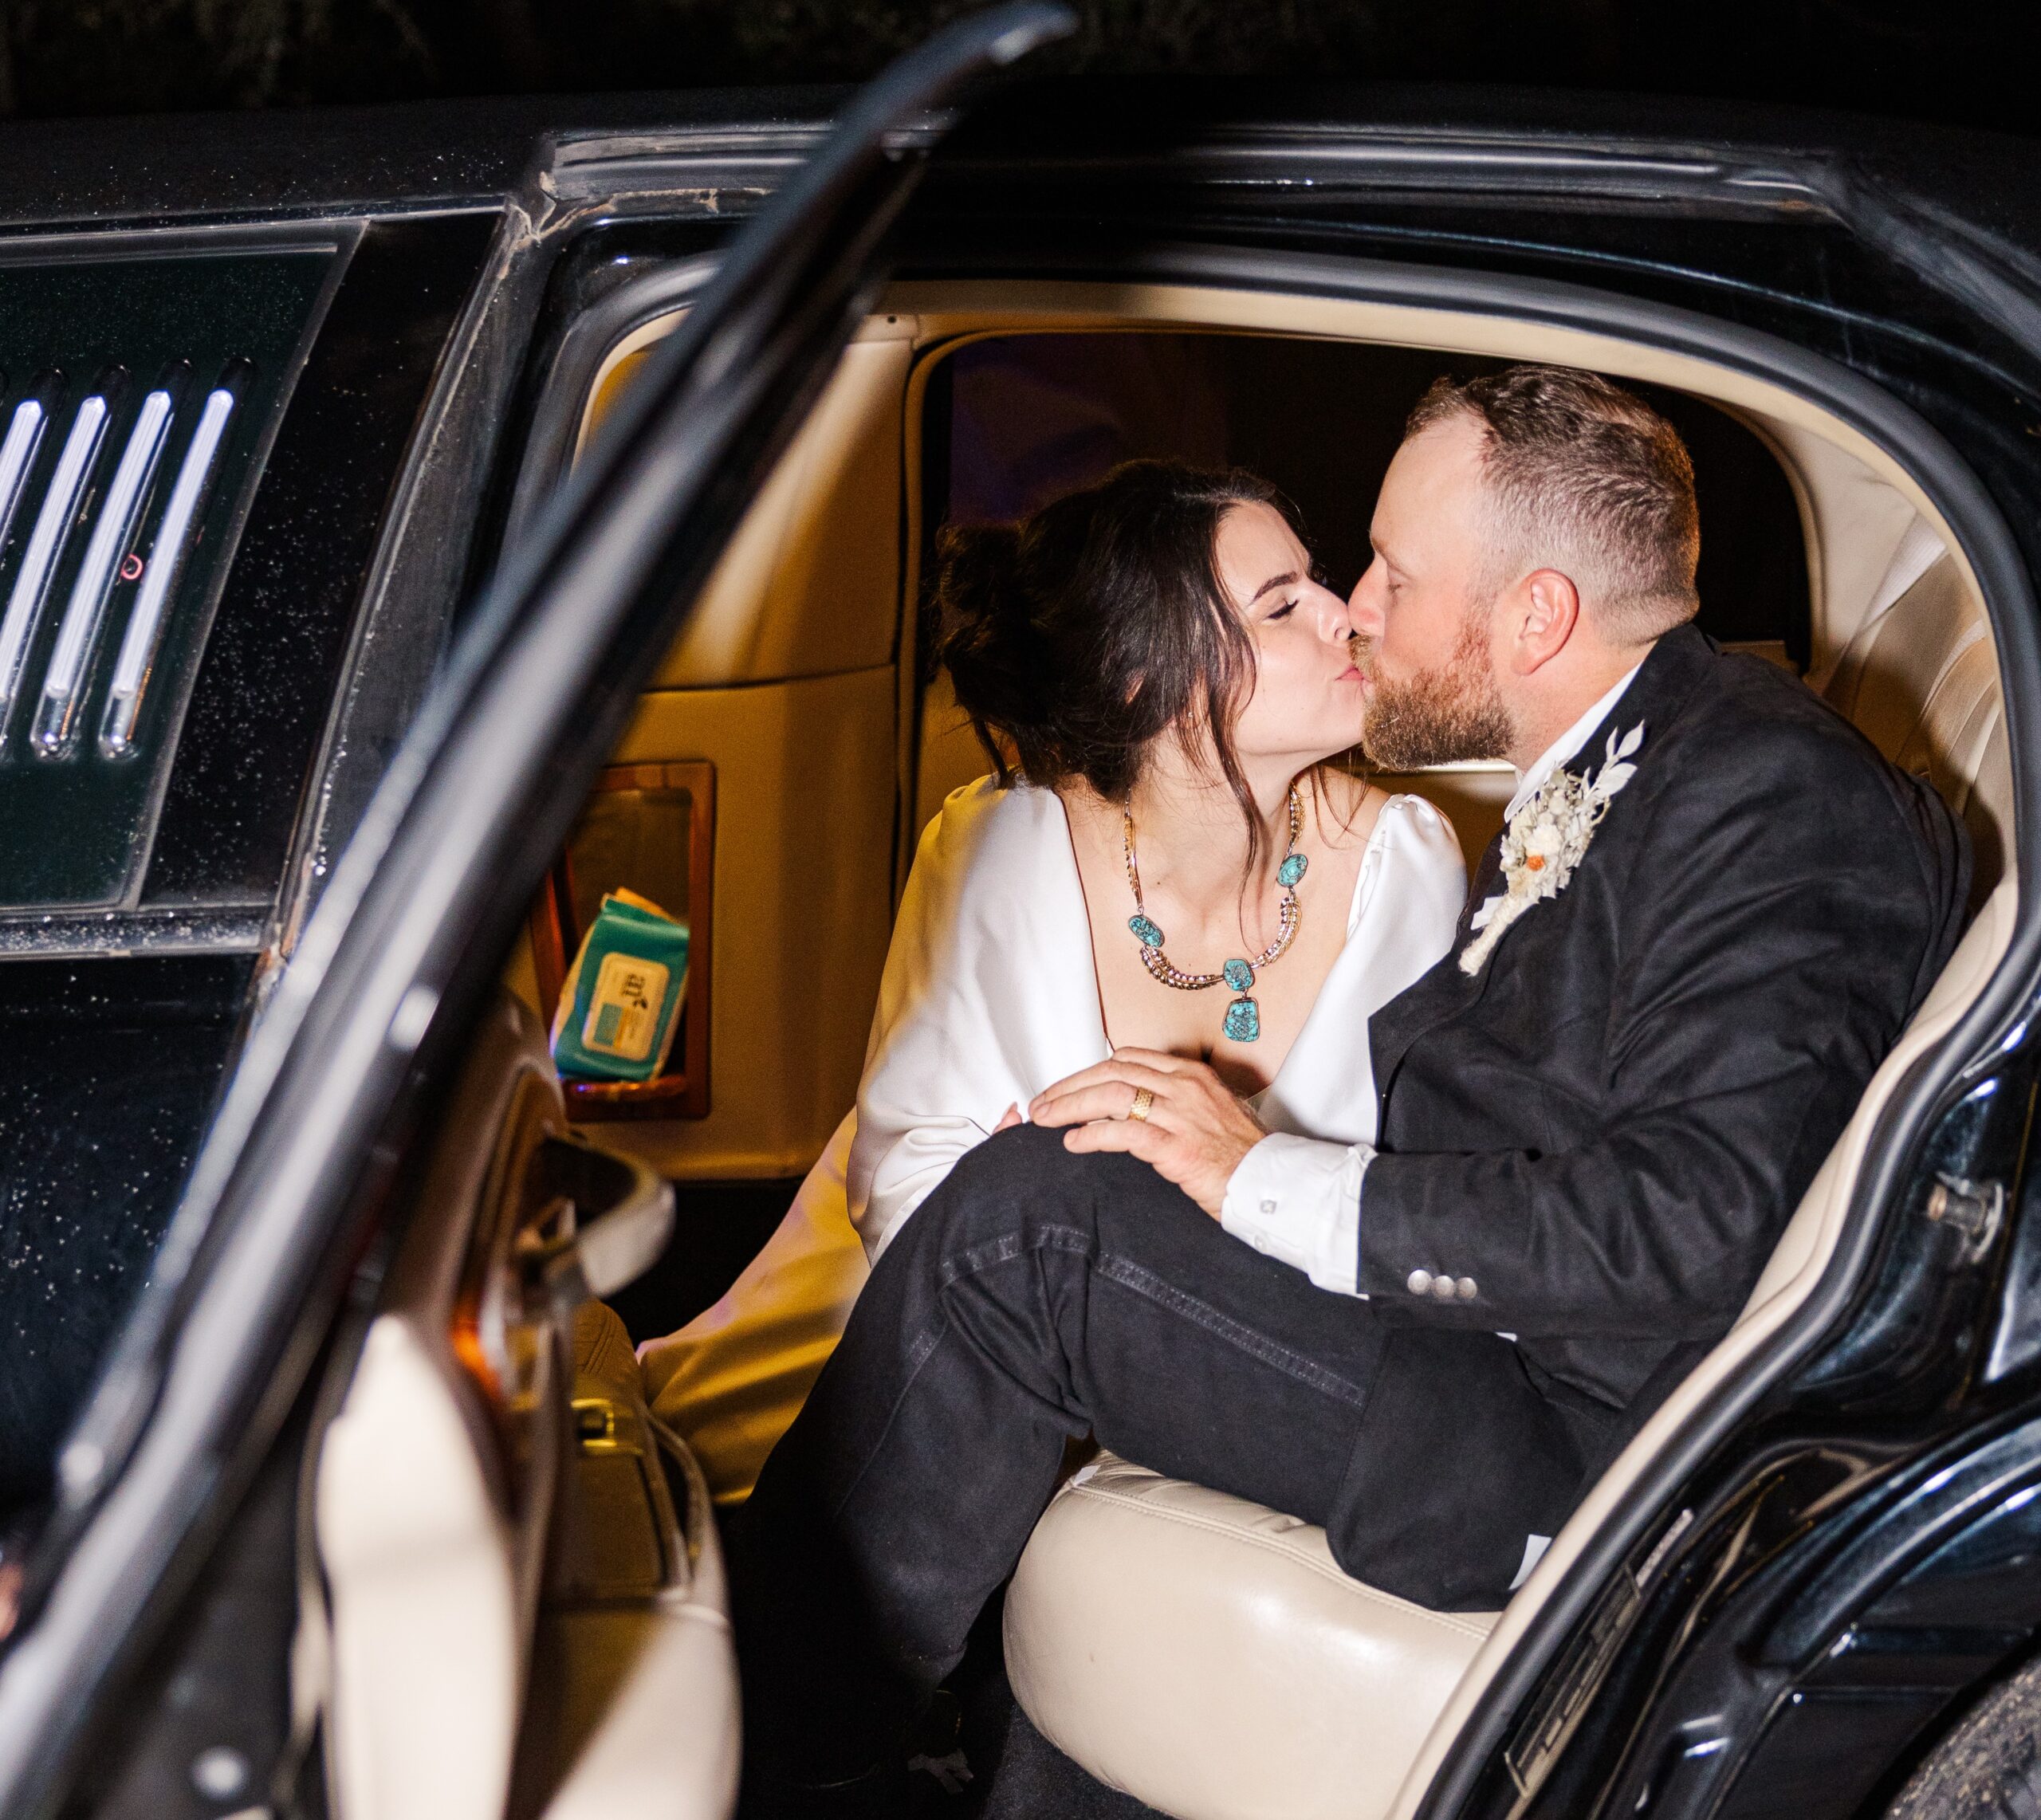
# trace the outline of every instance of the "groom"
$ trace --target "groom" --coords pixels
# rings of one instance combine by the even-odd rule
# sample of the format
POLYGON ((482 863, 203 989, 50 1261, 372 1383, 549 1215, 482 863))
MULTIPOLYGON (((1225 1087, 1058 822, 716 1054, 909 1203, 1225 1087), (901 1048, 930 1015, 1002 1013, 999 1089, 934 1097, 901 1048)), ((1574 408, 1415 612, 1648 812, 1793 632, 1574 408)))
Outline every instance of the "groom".
POLYGON ((1504 757, 1520 775, 1507 833, 1481 857, 1453 951, 1374 1020, 1379 1146, 1269 1136, 1205 1065, 1128 1051, 1044 1093, 1029 1123, 968 1154, 883 1254, 804 1414, 767 1464, 737 1536, 737 1623, 757 1760, 800 1783, 842 1786, 878 1759, 906 1714, 958 1661, 979 1609, 1012 1571, 1074 1438, 1324 1526, 1339 1563, 1369 1582, 1437 1608, 1494 1609, 1615 1452, 1733 1322, 1801 1194, 1956 940, 1968 879, 1962 834, 1941 802, 1782 670, 1718 649, 1692 627, 1698 529, 1690 464, 1673 429, 1636 397, 1588 374, 1525 366, 1426 394, 1385 481, 1371 528, 1376 558, 1355 592, 1370 757, 1387 769, 1504 757))

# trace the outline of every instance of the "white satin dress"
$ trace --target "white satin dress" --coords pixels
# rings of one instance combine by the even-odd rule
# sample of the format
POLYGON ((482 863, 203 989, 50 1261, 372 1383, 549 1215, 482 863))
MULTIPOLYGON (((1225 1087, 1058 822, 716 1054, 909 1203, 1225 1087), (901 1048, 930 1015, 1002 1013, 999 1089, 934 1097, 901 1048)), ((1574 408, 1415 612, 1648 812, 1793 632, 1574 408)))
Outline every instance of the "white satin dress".
MULTIPOLYGON (((686 1436, 719 1501, 745 1497, 766 1455, 792 1420, 840 1335, 871 1264, 962 1154, 991 1134, 1009 1107, 1111 1054, 1096 982, 1089 920, 1061 800, 1052 791, 985 778, 954 792, 922 835, 891 939, 855 1110, 844 1118, 773 1237, 722 1300, 678 1331, 639 1348, 645 1387, 655 1413, 686 1436)), ((1449 822, 1423 798, 1400 794, 1385 803, 1366 851, 1347 916, 1347 939, 1277 1075, 1251 1103, 1268 1130, 1355 1142, 1374 1139, 1378 1107, 1367 1036, 1370 1016, 1446 954, 1466 891, 1465 865, 1449 822)))

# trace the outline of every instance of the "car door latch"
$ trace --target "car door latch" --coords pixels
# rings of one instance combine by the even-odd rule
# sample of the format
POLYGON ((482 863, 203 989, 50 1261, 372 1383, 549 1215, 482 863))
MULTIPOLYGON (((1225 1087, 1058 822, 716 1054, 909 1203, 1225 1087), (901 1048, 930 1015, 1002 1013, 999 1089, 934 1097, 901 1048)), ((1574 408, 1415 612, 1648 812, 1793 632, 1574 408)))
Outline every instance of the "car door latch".
POLYGON ((1976 1181, 1965 1177, 1939 1173, 1927 1197, 1925 1211, 1929 1221, 1951 1227, 1964 1236, 1966 1260, 1980 1258, 1988 1251, 2004 1220, 2005 1188, 1999 1181, 1976 1181))

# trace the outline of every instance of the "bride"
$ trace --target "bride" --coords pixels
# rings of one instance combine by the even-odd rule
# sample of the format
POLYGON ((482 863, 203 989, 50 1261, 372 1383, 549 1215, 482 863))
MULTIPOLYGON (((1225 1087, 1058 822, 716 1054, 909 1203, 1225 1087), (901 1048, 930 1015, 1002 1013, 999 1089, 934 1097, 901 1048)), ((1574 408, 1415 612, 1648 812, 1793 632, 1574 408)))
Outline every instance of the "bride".
POLYGON ((1368 1049, 1369 1016, 1446 953, 1466 890, 1461 855, 1445 818, 1418 796, 1386 795, 1326 763, 1359 744, 1365 706, 1347 603, 1319 583, 1284 501, 1255 476, 1143 460, 1012 525, 946 529, 934 583, 944 662, 997 772, 953 793, 922 837, 892 938, 856 1106, 805 1181, 780 1229, 720 1303, 640 1354, 654 1410, 686 1436, 720 1500, 741 1499, 809 1391, 877 1255, 965 1151, 1009 1124, 1043 1088, 1127 1048, 1207 1059, 1269 1131, 1371 1142, 1378 1111, 1368 1049))

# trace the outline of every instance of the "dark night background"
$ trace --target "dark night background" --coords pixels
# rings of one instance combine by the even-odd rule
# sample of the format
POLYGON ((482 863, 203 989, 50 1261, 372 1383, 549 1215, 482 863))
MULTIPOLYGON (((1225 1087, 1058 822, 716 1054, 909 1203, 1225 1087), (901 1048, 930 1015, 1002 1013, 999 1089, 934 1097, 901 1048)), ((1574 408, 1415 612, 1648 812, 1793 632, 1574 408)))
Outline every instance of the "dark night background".
MULTIPOLYGON (((0 115, 24 118, 415 99, 439 96, 838 81, 859 78, 969 6, 962 0, 0 0, 0 115)), ((1040 62, 1047 69, 1440 81, 1787 101, 2029 132, 2035 123, 2041 3, 1991 0, 1075 0, 1084 22, 1076 39, 1040 62)))

